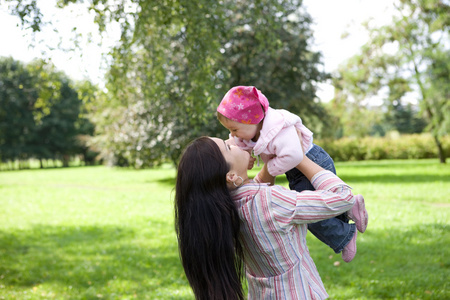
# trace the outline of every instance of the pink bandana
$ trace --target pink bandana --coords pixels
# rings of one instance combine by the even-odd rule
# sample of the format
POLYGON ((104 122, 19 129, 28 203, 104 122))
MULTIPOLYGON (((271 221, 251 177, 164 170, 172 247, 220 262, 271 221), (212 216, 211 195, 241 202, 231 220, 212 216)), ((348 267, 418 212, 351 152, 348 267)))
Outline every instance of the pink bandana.
POLYGON ((252 86, 238 86, 230 89, 223 98, 217 109, 217 111, 228 119, 245 124, 257 124, 264 118, 264 114, 268 109, 269 103, 266 97, 258 90, 252 86))

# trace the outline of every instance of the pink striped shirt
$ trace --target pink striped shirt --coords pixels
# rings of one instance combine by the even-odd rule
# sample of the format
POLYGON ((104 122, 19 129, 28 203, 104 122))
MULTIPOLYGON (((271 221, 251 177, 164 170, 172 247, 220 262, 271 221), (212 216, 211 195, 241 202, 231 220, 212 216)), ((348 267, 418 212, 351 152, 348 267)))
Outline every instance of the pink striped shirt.
POLYGON ((337 216, 349 210, 354 205, 354 199, 350 187, 332 173, 328 171, 321 171, 312 178, 312 183, 317 191, 304 191, 300 193, 292 191, 280 186, 271 186, 255 183, 246 184, 232 192, 232 196, 238 207, 241 220, 241 240, 243 244, 247 277, 249 289, 249 299, 281 299, 285 300, 296 299, 324 299, 328 296, 308 249, 306 244, 307 224, 337 216))

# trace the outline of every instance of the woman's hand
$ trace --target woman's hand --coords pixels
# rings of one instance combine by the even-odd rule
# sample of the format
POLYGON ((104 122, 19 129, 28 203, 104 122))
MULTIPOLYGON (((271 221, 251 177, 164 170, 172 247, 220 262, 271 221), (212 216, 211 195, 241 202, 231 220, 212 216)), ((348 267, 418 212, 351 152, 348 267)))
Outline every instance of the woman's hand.
POLYGON ((274 185, 275 181, 275 177, 269 174, 267 167, 267 164, 265 163, 260 171, 256 176, 254 179, 256 182, 261 183, 269 183, 270 185, 274 185))

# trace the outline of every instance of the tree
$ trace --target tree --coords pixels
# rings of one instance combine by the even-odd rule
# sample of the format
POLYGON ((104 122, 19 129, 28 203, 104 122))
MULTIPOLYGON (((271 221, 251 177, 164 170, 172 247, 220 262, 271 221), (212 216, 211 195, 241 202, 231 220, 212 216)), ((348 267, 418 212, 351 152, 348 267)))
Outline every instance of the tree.
POLYGON ((41 160, 41 168, 43 159, 57 159, 62 161, 64 166, 68 166, 70 156, 80 153, 80 149, 78 145, 77 136, 81 134, 88 134, 89 121, 79 117, 82 102, 78 96, 78 92, 72 87, 71 83, 65 75, 54 70, 54 66, 49 65, 42 61, 35 61, 26 65, 11 58, 1 58, 0 63, 0 156, 2 161, 26 160, 30 158, 36 158, 41 160))
POLYGON ((350 59, 347 64, 341 67, 334 81, 341 97, 338 102, 353 100, 357 102, 361 102, 368 97, 375 95, 381 90, 387 91, 389 103, 401 103, 404 96, 410 91, 414 91, 428 125, 428 130, 432 133, 438 150, 440 161, 444 164, 446 158, 439 138, 449 132, 449 124, 447 120, 449 96, 448 89, 441 89, 448 84, 449 64, 443 59, 446 54, 448 61, 449 46, 450 6, 444 0, 401 0, 396 3, 397 13, 390 24, 377 28, 370 26, 370 22, 366 23, 370 38, 368 43, 362 47, 361 53, 350 59))
POLYGON ((392 102, 387 104, 388 111, 386 112, 383 120, 385 131, 397 131, 402 134, 422 133, 427 124, 423 119, 418 117, 418 113, 413 105, 409 103, 407 104, 403 104, 397 101, 392 102))
POLYGON ((60 97, 52 106, 49 114, 42 118, 40 122, 36 124, 35 130, 31 144, 42 148, 46 151, 42 153, 32 153, 40 159, 53 158, 61 160, 64 167, 68 167, 70 157, 77 154, 76 137, 78 133, 75 125, 78 119, 81 101, 78 98, 77 92, 69 86, 69 81, 65 78, 61 78, 60 97))
MULTIPOLYGON (((244 2, 224 1, 213 5, 198 1, 177 1, 170 3, 177 9, 157 6, 145 9, 142 1, 138 23, 133 32, 134 46, 123 44, 116 49, 113 55, 115 59, 111 67, 108 87, 112 93, 111 97, 124 104, 119 123, 104 126, 106 137, 103 142, 114 141, 117 160, 129 166, 151 165, 169 159, 176 163, 183 146, 198 135, 222 135, 226 134, 215 119, 215 109, 221 98, 231 86, 240 84, 257 85, 276 103, 288 108, 294 108, 296 113, 308 112, 308 116, 322 116, 319 104, 313 102, 315 92, 314 84, 327 76, 317 70, 320 56, 307 50, 307 42, 311 37, 308 16, 297 13, 300 3, 295 1, 266 1, 250 4, 244 2), (171 11, 171 16, 164 15, 171 11), (167 21, 158 23, 159 19, 167 21), (292 20, 290 16, 298 17, 292 20)), ((110 110, 111 115, 117 114, 117 110, 110 110)), ((109 145, 106 149, 114 149, 114 145, 109 145)))
MULTIPOLYGON (((121 42, 110 52, 111 62, 108 77, 108 100, 100 113, 107 118, 97 118, 100 137, 94 139, 105 158, 110 158, 112 162, 139 167, 149 166, 160 163, 168 159, 176 163, 183 146, 195 137, 202 135, 225 135, 224 131, 215 119, 215 108, 226 91, 233 85, 242 84, 255 85, 264 91, 274 105, 292 110, 306 119, 312 126, 327 118, 320 104, 315 102, 315 83, 323 80, 327 75, 319 71, 320 55, 308 50, 308 42, 313 37, 308 27, 311 21, 307 13, 300 13, 301 1, 284 0, 236 1, 229 0, 214 2, 208 0, 136 1, 121 0, 117 1, 92 1, 88 7, 96 16, 96 21, 101 32, 112 22, 117 22, 121 28, 121 42)), ((33 31, 39 31, 43 17, 36 2, 32 0, 8 0, 10 12, 19 16, 25 25, 29 24, 33 31)), ((77 0, 58 2, 61 7, 82 2, 77 0)))
POLYGON ((436 141, 437 144, 440 140, 436 140, 437 137, 449 134, 450 130, 450 63, 449 56, 450 58, 450 50, 446 51, 435 51, 432 55, 433 60, 431 64, 427 69, 428 78, 427 101, 423 106, 423 110, 426 111, 427 117, 430 121, 429 130, 431 130, 436 141))
POLYGON ((35 103, 39 94, 34 85, 34 80, 31 74, 23 64, 10 58, 0 58, 0 157, 2 162, 12 161, 18 159, 27 159, 32 149, 27 148, 30 137, 33 133, 35 123, 35 119, 33 113, 35 109, 35 103))
MULTIPOLYGON (((272 28, 267 28, 267 24, 263 23, 264 16, 271 12, 262 12, 253 20, 246 20, 244 15, 240 14, 233 15, 229 20, 227 34, 221 43, 223 55, 221 61, 225 71, 229 76, 223 84, 225 89, 238 85, 255 85, 267 96, 272 107, 286 109, 301 116, 304 123, 314 130, 316 134, 320 132, 318 124, 329 125, 327 114, 321 103, 313 101, 316 97, 316 83, 329 79, 329 74, 319 71, 318 67, 321 63, 321 54, 309 50, 309 45, 313 37, 310 27, 312 20, 307 13, 299 11, 298 7, 294 5, 285 10, 276 21, 276 26, 272 28), (261 36, 272 36, 274 40, 268 41, 276 44, 268 46, 264 40, 259 40, 261 36)), ((238 11, 244 10, 241 7, 238 11)))
POLYGON ((98 110, 98 107, 104 97, 104 93, 95 85, 91 82, 86 80, 75 82, 74 88, 78 93, 78 98, 81 102, 80 111, 78 118, 75 123, 75 127, 77 132, 76 141, 76 148, 75 152, 81 154, 85 165, 91 165, 95 163, 99 153, 93 149, 91 141, 96 131, 96 127, 93 121, 95 116, 94 112, 98 110))
MULTIPOLYGON (((310 105, 314 95, 313 83, 307 79, 320 81, 323 76, 313 65, 318 62, 319 56, 306 50, 306 41, 311 36, 307 30, 308 18, 289 21, 287 16, 294 15, 301 2, 264 0, 250 4, 242 2, 226 1, 215 3, 206 0, 190 1, 178 0, 159 4, 153 1, 142 1, 135 5, 125 0, 113 5, 106 1, 94 1, 89 8, 96 13, 100 30, 104 29, 108 22, 121 21, 122 34, 121 43, 111 52, 112 62, 108 78, 109 102, 103 112, 114 117, 114 123, 106 119, 100 120, 103 137, 98 138, 101 148, 107 148, 105 156, 119 157, 124 164, 131 164, 135 166, 150 165, 169 159, 176 161, 184 144, 196 136, 221 132, 214 119, 215 106, 231 84, 253 84, 267 87, 267 92, 276 99, 286 99, 285 103, 296 101, 303 105, 295 105, 301 111, 307 108, 314 108, 312 116, 319 105, 310 105), (240 44, 245 46, 245 53, 241 56, 253 62, 250 70, 241 69, 233 63, 233 56, 240 44), (300 86, 290 90, 269 88, 283 82, 285 87, 291 78, 300 86), (278 74, 272 83, 268 78, 273 74, 278 74), (289 59, 296 61, 289 67, 289 59)), ((32 22, 24 17, 41 16, 34 1, 8 1, 17 4, 11 6, 12 12, 18 14, 26 23, 39 24, 39 20, 32 22), (23 13, 25 3, 30 4, 33 9, 23 13)), ((65 1, 63 5, 78 1, 65 1)))

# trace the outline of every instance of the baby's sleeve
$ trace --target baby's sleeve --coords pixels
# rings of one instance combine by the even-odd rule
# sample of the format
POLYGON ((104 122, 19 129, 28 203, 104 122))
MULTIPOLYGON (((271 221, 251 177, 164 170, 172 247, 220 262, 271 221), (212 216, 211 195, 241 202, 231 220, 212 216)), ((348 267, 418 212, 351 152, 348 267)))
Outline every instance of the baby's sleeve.
POLYGON ((268 167, 268 171, 270 175, 275 176, 283 174, 295 167, 303 160, 303 153, 302 146, 295 127, 291 126, 281 130, 273 139, 268 146, 269 153, 270 152, 276 156, 267 162, 268 167))

